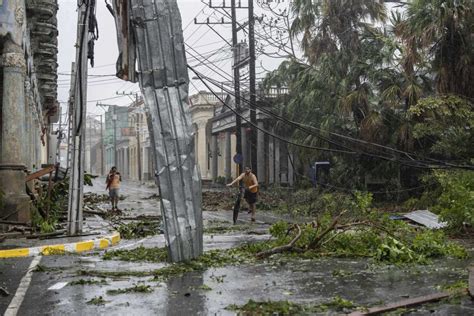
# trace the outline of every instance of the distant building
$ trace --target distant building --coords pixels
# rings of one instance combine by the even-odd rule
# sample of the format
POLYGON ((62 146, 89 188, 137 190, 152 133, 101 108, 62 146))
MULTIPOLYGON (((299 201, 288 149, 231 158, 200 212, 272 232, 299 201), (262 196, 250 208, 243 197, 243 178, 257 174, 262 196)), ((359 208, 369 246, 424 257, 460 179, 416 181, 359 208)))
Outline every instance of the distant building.
MULTIPOLYGON (((230 96, 219 92, 218 97, 209 92, 201 91, 190 97, 191 116, 195 135, 195 160, 200 172, 202 181, 215 182, 226 182, 238 175, 237 165, 233 159, 236 153, 236 140, 235 113, 229 108, 235 108, 234 99, 230 96), (225 100, 225 105, 218 99, 225 100)), ((155 170, 152 145, 150 141, 146 111, 143 98, 126 106, 110 106, 105 114, 104 148, 105 152, 105 172, 115 165, 124 178, 139 181, 149 181, 154 180, 155 170)), ((242 122, 242 128, 243 166, 250 166, 250 154, 257 155, 258 167, 257 176, 262 185, 293 185, 294 173, 294 158, 292 153, 288 151, 286 144, 270 135, 273 131, 274 120, 257 109, 257 122, 259 130, 257 131, 258 151, 252 154, 249 140, 251 125, 247 122, 250 118, 250 111, 247 104, 243 103, 241 108, 242 122)), ((98 170, 100 140, 92 141, 90 162, 93 170, 98 170)), ((267 101, 287 91, 276 90, 266 92, 267 101)), ((91 130, 90 133, 97 134, 97 130, 91 130)))

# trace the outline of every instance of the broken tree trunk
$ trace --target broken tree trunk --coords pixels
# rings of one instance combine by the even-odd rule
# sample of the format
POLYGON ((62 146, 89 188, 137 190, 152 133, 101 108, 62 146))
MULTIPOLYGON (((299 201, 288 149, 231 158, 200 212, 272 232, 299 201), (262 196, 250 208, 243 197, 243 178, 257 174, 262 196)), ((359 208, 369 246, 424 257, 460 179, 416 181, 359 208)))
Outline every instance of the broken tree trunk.
MULTIPOLYGON (((146 108, 151 113, 152 127, 150 133, 152 137, 155 163, 159 185, 162 213, 165 226, 165 234, 171 261, 176 262, 197 258, 203 251, 200 176, 195 165, 194 150, 194 137, 188 100, 188 77, 181 20, 176 0, 114 0, 115 15, 122 17, 116 20, 117 29, 125 31, 118 33, 119 37, 133 35, 133 39, 120 39, 120 43, 128 43, 127 49, 131 51, 135 50, 138 61, 138 77, 146 108), (128 32, 128 27, 132 27, 132 32, 128 32)), ((121 52, 123 58, 119 61, 123 64, 125 55, 121 52)), ((129 62, 128 67, 133 67, 134 63, 129 62)), ((127 76, 122 76, 123 79, 130 80, 127 76)))

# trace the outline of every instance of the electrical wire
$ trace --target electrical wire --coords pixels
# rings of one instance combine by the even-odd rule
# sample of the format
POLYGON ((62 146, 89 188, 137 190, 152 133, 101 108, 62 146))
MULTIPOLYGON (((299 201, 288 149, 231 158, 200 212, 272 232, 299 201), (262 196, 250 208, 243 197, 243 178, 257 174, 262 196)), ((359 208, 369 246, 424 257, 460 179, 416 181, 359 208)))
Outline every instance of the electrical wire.
MULTIPOLYGON (((394 162, 411 167, 423 169, 438 169, 455 168, 473 170, 474 167, 470 166, 460 165, 454 165, 450 164, 449 166, 444 164, 436 166, 425 161, 417 160, 411 160, 407 161, 396 157, 388 157, 366 152, 348 151, 337 151, 330 149, 332 151, 344 153, 349 154, 354 154, 365 155, 374 158, 382 159, 387 161, 394 162)), ((328 149, 300 144, 295 143, 282 138, 274 134, 264 130, 253 124, 249 124, 261 131, 271 136, 281 140, 289 144, 310 149, 315 149, 328 151, 328 149)), ((191 68, 190 68, 196 75, 215 96, 219 100, 227 107, 233 112, 247 122, 249 121, 244 117, 239 114, 232 108, 225 103, 204 81, 198 72, 191 68)), ((286 121, 288 123, 294 124, 298 124, 298 123, 287 120, 277 115, 278 119, 286 121)), ((275 113, 267 112, 267 114, 271 115, 275 115, 275 113)), ((241 100, 245 100, 245 98, 241 98, 241 100)), ((263 108, 259 107, 260 111, 263 108)), ((320 134, 315 136, 321 136, 320 134)), ((262 112, 266 110, 265 108, 262 112)))
MULTIPOLYGON (((279 119, 283 120, 292 125, 296 127, 296 126, 315 136, 314 131, 308 131, 307 128, 318 130, 318 132, 323 132, 331 134, 331 135, 340 137, 348 141, 357 142, 367 145, 370 145, 395 152, 399 154, 406 155, 410 160, 410 164, 417 163, 421 162, 410 156, 418 156, 418 155, 390 147, 375 143, 370 142, 345 135, 327 131, 324 131, 313 126, 304 125, 304 126, 300 123, 290 121, 266 109, 260 107, 258 108, 270 115, 274 116, 278 116, 279 119)), ((452 164, 446 161, 439 160, 431 158, 423 158, 428 160, 433 163, 449 166, 455 168, 473 170, 474 167, 469 165, 458 165, 452 164)), ((214 79, 208 78, 206 79, 212 82, 214 81, 213 85, 217 86, 222 88, 222 85, 218 84, 214 79)), ((376 158, 381 158, 392 161, 396 157, 381 157, 379 154, 376 158)), ((421 161, 422 164, 425 164, 425 167, 433 168, 433 166, 429 166, 428 162, 425 161, 421 161)), ((243 101, 250 104, 250 101, 244 98, 242 98, 243 101)), ((368 153, 364 153, 370 156, 374 156, 374 154, 368 153)), ((225 90, 230 94, 233 94, 229 90, 225 90)), ((207 67, 214 71, 215 68, 207 67)), ((317 137, 321 138, 321 135, 318 134, 317 137)), ((264 103, 268 103, 264 101, 264 103)))
POLYGON ((258 125, 253 124, 250 120, 245 117, 241 115, 234 109, 225 102, 218 94, 214 92, 206 82, 200 77, 199 73, 195 71, 192 67, 188 65, 187 67, 196 74, 196 75, 201 81, 221 103, 225 106, 235 114, 255 128, 261 131, 266 134, 271 136, 284 142, 292 145, 304 148, 324 151, 351 154, 355 154, 355 152, 352 152, 334 149, 318 147, 310 146, 311 145, 300 144, 290 141, 278 135, 272 133, 262 128, 258 127, 258 125))

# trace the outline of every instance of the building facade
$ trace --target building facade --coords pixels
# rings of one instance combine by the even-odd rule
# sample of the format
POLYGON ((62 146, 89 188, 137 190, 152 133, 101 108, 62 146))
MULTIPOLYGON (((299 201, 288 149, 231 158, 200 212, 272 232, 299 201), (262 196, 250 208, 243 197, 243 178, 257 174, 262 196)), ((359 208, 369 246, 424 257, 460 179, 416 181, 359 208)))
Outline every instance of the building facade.
MULTIPOLYGON (((200 172, 202 181, 225 183, 239 174, 238 165, 233 161, 236 153, 236 138, 235 113, 227 107, 234 107, 234 101, 232 97, 222 94, 218 94, 219 98, 209 92, 201 91, 190 97, 191 112, 195 135, 195 160, 200 172), (224 100, 227 106, 223 105, 219 99, 224 100)), ((146 109, 143 99, 138 99, 128 106, 110 106, 105 114, 105 123, 104 140, 106 173, 113 166, 117 167, 123 178, 143 182, 154 181, 156 169, 154 165, 153 150, 149 130, 149 126, 156 123, 148 121, 146 109)), ((250 118, 250 110, 246 107, 242 107, 242 153, 244 166, 249 166, 251 155, 256 155, 258 165, 257 176, 262 186, 275 185, 283 185, 292 186, 294 181, 294 156, 288 149, 287 144, 272 136, 274 123, 270 117, 257 109, 257 151, 252 154, 249 140, 252 126, 248 122, 250 118)), ((98 151, 99 139, 92 147, 91 153, 98 151)), ((91 161, 98 161, 91 157, 91 161)))
POLYGON ((28 1, 18 0, 16 1, 0 1, 0 107, 1 111, 0 122, 0 190, 2 194, 2 206, 0 210, 0 216, 5 220, 25 222, 30 220, 30 199, 25 190, 25 178, 26 174, 36 171, 44 164, 48 162, 48 156, 53 156, 47 142, 51 139, 51 124, 57 122, 59 117, 57 97, 57 37, 58 33, 56 20, 57 0, 28 1))
MULTIPOLYGON (((196 161, 201 172, 201 176, 204 181, 220 182, 224 183, 237 176, 241 171, 237 170, 238 165, 233 161, 236 153, 236 124, 235 105, 233 97, 223 94, 219 95, 219 99, 211 92, 201 91, 190 97, 191 110, 193 123, 195 127, 195 151, 196 161), (224 100, 225 106, 220 100, 224 100)), ((248 105, 244 103, 241 108, 242 125, 241 129, 243 166, 250 166, 251 155, 257 155, 257 177, 262 185, 283 185, 292 186, 294 182, 294 173, 295 157, 288 148, 286 143, 273 136, 273 130, 274 120, 257 109, 257 128, 250 125, 250 112, 248 105), (257 152, 251 152, 250 133, 252 128, 257 129, 257 152)), ((274 90, 263 93, 260 97, 268 101, 285 93, 287 90, 274 90)), ((242 99, 249 99, 244 94, 242 99)), ((257 107, 264 107, 268 102, 257 107)))

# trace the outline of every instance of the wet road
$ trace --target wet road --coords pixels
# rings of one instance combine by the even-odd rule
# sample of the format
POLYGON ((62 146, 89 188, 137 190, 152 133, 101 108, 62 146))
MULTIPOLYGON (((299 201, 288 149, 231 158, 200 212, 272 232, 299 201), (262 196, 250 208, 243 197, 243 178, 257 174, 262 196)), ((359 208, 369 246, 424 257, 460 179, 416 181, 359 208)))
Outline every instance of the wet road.
MULTIPOLYGON (((102 252, 92 254, 42 257, 37 270, 31 274, 31 282, 25 291, 23 300, 18 310, 10 309, 11 315, 212 315, 236 315, 233 311, 226 309, 231 304, 244 304, 250 299, 264 301, 288 300, 304 304, 308 303, 315 304, 325 302, 337 296, 365 306, 396 301, 406 298, 439 292, 442 286, 467 279, 468 260, 441 260, 432 265, 409 268, 389 266, 372 266, 362 259, 357 260, 328 258, 313 260, 266 262, 214 268, 173 277, 164 282, 154 281, 149 272, 164 267, 164 263, 136 263, 101 259, 102 252), (140 276, 100 277, 82 276, 80 270, 103 272, 125 271, 142 272, 140 276), (137 285, 149 286, 151 293, 137 293, 111 294, 110 290, 130 288, 137 285), (70 285, 76 280, 96 281, 96 284, 82 285, 70 285)), ((273 222, 278 216, 260 214, 259 221, 245 230, 218 234, 205 234, 205 250, 229 248, 243 243, 270 238, 264 233, 268 228, 267 222, 273 222)), ((32 258, 0 260, 0 283, 11 295, 4 297, 0 296, 0 313, 4 313, 14 297, 18 298, 18 286, 27 274, 32 258)), ((158 200, 143 200, 157 191, 147 186, 137 188, 131 183, 123 185, 123 194, 127 196, 124 204, 135 208, 129 212, 137 215, 157 212, 158 200)), ((474 315, 474 302, 464 299, 459 302, 425 306, 414 311, 412 315, 474 315)), ((134 240, 123 240, 117 248, 127 249, 138 247, 162 247, 164 243, 163 235, 134 240)), ((204 212, 205 225, 231 225, 231 211, 217 212, 204 212)), ((241 221, 248 226, 248 214, 242 214, 241 221)))
MULTIPOLYGON (((360 260, 347 260, 325 259, 277 264, 267 263, 216 268, 209 269, 203 272, 193 272, 161 282, 152 281, 152 276, 103 278, 79 276, 77 270, 84 269, 103 271, 149 271, 163 267, 163 264, 132 263, 113 261, 103 261, 93 256, 42 257, 41 265, 47 267, 47 271, 35 272, 18 315, 235 315, 225 308, 231 304, 245 304, 249 299, 260 300, 289 300, 301 303, 322 303, 336 295, 366 306, 384 302, 439 292, 438 286, 466 279, 465 263, 458 261, 445 261, 437 263, 436 267, 426 266, 408 270, 394 267, 372 267, 360 260), (108 290, 128 288, 137 284, 149 285, 153 291, 149 293, 131 293, 115 295, 108 294, 108 290), (85 285, 67 285, 58 289, 47 289, 54 286, 81 279, 94 280, 104 280, 105 284, 85 285), (98 305, 87 304, 91 300, 102 296, 103 302, 98 305), (335 276, 335 271, 344 271, 345 276, 335 276)), ((474 311, 474 302, 464 301, 460 304, 436 306, 434 315, 472 315, 474 311)), ((429 306, 425 309, 419 310, 415 315, 433 315, 429 306)), ((27 265, 26 261, 18 266, 18 278, 27 265)), ((6 306, 2 298, 2 310, 6 306)))

